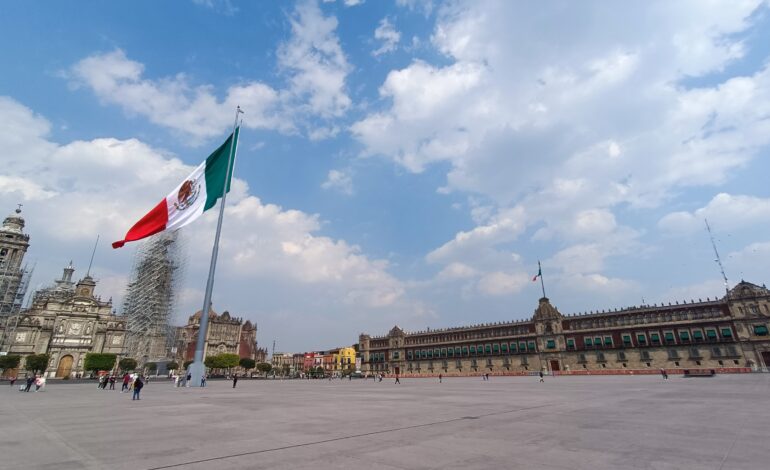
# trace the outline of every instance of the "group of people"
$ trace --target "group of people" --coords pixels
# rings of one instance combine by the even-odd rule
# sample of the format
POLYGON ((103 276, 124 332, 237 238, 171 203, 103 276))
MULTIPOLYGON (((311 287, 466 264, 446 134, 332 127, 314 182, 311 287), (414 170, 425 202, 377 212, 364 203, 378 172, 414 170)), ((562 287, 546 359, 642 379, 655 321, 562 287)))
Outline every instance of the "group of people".
MULTIPOLYGON (((29 392, 34 384, 35 387, 35 392, 39 391, 40 389, 45 387, 46 381, 45 377, 41 375, 34 374, 27 377, 25 381, 25 384, 20 387, 19 391, 29 392)), ((16 384, 17 378, 13 376, 10 380, 11 388, 16 384)))
MULTIPOLYGON (((185 375, 173 375, 172 378, 173 378, 175 387, 190 387, 192 376, 189 372, 185 375)), ((203 375, 201 378, 200 386, 205 388, 206 384, 207 376, 203 375)))

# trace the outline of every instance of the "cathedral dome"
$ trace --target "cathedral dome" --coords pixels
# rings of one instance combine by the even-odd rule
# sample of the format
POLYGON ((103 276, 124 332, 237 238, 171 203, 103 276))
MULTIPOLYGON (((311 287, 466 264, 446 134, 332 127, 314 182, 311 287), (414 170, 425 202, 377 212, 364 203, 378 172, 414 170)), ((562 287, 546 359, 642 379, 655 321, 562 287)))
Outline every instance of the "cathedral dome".
POLYGON ((2 232, 18 234, 23 234, 23 229, 25 225, 25 221, 21 214, 21 209, 17 208, 15 211, 4 219, 2 227, 0 230, 2 232))

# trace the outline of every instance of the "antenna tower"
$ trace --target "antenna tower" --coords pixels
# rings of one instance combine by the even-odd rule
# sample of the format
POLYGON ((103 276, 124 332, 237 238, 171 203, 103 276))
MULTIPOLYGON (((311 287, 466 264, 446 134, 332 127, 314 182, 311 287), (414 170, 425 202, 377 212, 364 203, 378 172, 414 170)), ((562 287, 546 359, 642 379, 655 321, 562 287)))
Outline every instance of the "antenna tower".
POLYGON ((728 297, 729 295, 729 288, 728 279, 725 272, 715 241, 713 234, 707 219, 704 219, 705 224, 710 237, 710 239, 715 256, 715 261, 718 265, 722 276, 725 290, 728 297))

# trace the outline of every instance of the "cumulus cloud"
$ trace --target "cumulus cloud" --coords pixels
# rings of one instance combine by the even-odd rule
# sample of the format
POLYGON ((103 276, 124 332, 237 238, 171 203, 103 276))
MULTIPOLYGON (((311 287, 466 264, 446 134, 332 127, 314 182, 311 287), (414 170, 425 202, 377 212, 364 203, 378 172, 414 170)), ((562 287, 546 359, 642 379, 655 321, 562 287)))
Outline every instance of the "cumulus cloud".
POLYGON ((379 48, 372 52, 372 55, 377 56, 390 52, 395 51, 400 40, 401 35, 387 17, 384 17, 380 22, 374 33, 374 37, 382 43, 379 48))
MULTIPOLYGON (((290 16, 291 36, 288 41, 280 45, 277 52, 278 66, 283 72, 287 82, 284 88, 275 88, 259 81, 252 80, 229 86, 221 99, 214 86, 205 84, 196 85, 191 78, 183 74, 159 78, 146 78, 144 64, 129 58, 122 49, 92 55, 77 62, 65 74, 74 86, 88 87, 103 103, 121 107, 130 116, 141 116, 156 124, 175 130, 196 146, 209 138, 220 135, 231 126, 236 105, 247 111, 243 123, 246 128, 272 130, 288 134, 305 130, 314 141, 335 136, 340 128, 329 122, 342 116, 352 103, 346 92, 346 78, 351 69, 335 31, 338 23, 334 16, 324 16, 316 2, 309 0, 298 3, 290 16)), ((208 0, 205 5, 214 7, 208 0)))
POLYGON ((658 222, 659 229, 672 233, 689 234, 705 228, 704 220, 708 219, 712 224, 717 224, 725 228, 736 229, 749 226, 766 225, 770 219, 770 199, 744 195, 733 195, 726 193, 719 193, 712 198, 707 205, 691 212, 683 211, 673 212, 666 215, 658 222))
POLYGON ((328 172, 327 179, 323 182, 321 186, 323 189, 336 190, 344 194, 349 195, 353 194, 353 185, 351 176, 349 170, 339 170, 333 169, 328 172))
POLYGON ((617 221, 619 209, 647 210, 659 207, 685 188, 723 184, 732 172, 747 165, 770 141, 770 67, 765 65, 752 72, 714 80, 714 85, 685 86, 685 79, 723 71, 747 52, 740 34, 752 27, 760 0, 731 4, 649 2, 628 8, 606 3, 530 5, 503 1, 480 2, 458 1, 440 7, 431 43, 447 60, 434 63, 417 60, 405 67, 390 71, 379 90, 381 102, 351 126, 351 133, 363 146, 363 155, 389 158, 413 173, 441 163, 447 167, 447 183, 439 191, 478 194, 493 207, 475 228, 464 230, 428 255, 428 262, 460 262, 500 250, 532 228, 534 241, 548 240, 566 245, 553 259, 565 263, 566 271, 587 285, 612 285, 611 278, 602 273, 605 258, 639 248, 642 229, 617 221), (512 211, 520 215, 513 226, 494 222, 512 211))
MULTIPOLYGON (((46 283, 60 273, 60 267, 76 253, 87 253, 97 234, 108 241, 117 239, 193 168, 177 158, 135 139, 102 138, 59 144, 49 139, 50 122, 12 99, 3 96, 0 100, 0 145, 4 149, 0 181, 13 181, 14 185, 0 185, 0 205, 10 209, 18 202, 25 204, 24 213, 32 242, 30 256, 40 260, 35 278, 46 283)), ((404 284, 389 273, 389 262, 370 258, 357 246, 322 235, 319 216, 267 204, 250 194, 245 182, 236 179, 229 197, 221 243, 215 305, 268 324, 281 313, 290 312, 297 321, 323 315, 329 322, 349 324, 351 328, 329 333, 329 337, 348 342, 358 333, 357 327, 349 322, 345 315, 367 316, 369 312, 378 312, 378 322, 399 319, 405 323, 426 309, 404 298, 404 284)), ((188 257, 188 272, 180 318, 199 308, 197 295, 205 279, 216 220, 215 210, 184 230, 187 247, 205 255, 188 257)), ((100 279, 99 294, 119 297, 130 267, 134 243, 120 250, 100 249, 94 272, 100 279)), ((271 332, 291 337, 289 324, 275 320, 271 332)))

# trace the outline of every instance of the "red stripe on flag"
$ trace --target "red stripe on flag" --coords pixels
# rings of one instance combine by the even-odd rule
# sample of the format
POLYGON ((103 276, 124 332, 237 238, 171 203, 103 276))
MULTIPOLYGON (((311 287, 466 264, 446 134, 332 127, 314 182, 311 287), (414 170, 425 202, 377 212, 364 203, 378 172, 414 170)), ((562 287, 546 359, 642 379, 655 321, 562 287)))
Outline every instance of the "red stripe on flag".
POLYGON ((122 247, 127 242, 139 240, 150 236, 164 230, 168 220, 168 212, 165 197, 161 202, 134 225, 127 233, 124 239, 113 243, 112 245, 114 249, 122 247))
POLYGON ((532 281, 535 282, 537 280, 538 276, 539 275, 537 275, 533 277, 532 281))

